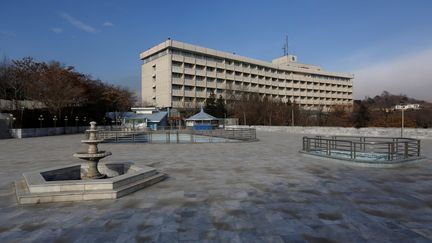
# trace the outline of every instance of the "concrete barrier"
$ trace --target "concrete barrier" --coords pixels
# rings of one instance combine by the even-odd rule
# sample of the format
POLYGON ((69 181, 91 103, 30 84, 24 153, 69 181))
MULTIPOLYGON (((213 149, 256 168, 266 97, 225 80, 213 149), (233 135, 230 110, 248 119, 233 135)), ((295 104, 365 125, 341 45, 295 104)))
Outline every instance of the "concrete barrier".
POLYGON ((11 135, 9 129, 9 125, 6 120, 2 119, 0 119, 0 139, 11 138, 11 135))
POLYGON ((67 134, 71 134, 82 133, 87 129, 87 125, 86 127, 59 127, 37 128, 33 128, 15 129, 11 129, 11 131, 12 137, 17 138, 27 138, 32 137, 49 136, 67 134))
MULTIPOLYGON (((349 127, 319 127, 311 126, 313 127, 291 126, 250 126, 257 129, 257 131, 283 132, 286 133, 302 134, 321 135, 338 135, 361 136, 377 136, 400 137, 401 133, 401 128, 388 128, 376 127, 358 128, 360 129, 349 127)), ((404 128, 404 137, 422 139, 432 139, 432 129, 414 128, 404 128)), ((244 126, 231 126, 234 127, 246 127, 244 126)))
MULTIPOLYGON (((58 127, 36 128, 14 129, 10 129, 12 137, 17 138, 27 138, 31 137, 50 136, 67 134, 71 134, 84 133, 88 128, 89 130, 89 126, 81 126, 77 127, 58 127)), ((102 129, 110 129, 110 126, 100 126, 97 128, 102 129)))
POLYGON ((10 117, 9 114, 4 113, 0 113, 0 139, 11 138, 11 135, 9 130, 10 126, 8 118, 10 117))

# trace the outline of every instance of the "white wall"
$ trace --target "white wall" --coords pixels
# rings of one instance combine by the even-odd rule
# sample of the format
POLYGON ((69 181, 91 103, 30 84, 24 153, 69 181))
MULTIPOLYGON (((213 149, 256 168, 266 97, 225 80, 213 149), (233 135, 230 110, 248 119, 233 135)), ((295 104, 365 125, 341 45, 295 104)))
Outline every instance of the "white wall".
MULTIPOLYGON (((358 129, 350 127, 320 127, 282 126, 250 126, 255 128, 259 131, 264 131, 279 132, 301 134, 326 135, 338 135, 361 136, 379 136, 396 137, 400 137, 401 133, 401 128, 386 128, 376 127, 360 128, 358 129)), ((421 139, 432 139, 432 129, 412 128, 404 128, 404 137, 407 137, 421 139)), ((236 127, 242 127, 241 125, 236 127)))

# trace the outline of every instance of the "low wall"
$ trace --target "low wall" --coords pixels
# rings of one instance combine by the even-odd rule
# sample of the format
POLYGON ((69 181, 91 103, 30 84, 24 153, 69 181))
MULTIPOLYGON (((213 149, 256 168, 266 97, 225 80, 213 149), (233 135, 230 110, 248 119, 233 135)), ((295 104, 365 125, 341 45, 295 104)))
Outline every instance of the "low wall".
POLYGON ((37 128, 33 128, 15 129, 11 129, 11 131, 12 137, 17 138, 27 138, 32 137, 49 136, 66 134, 70 134, 83 133, 89 127, 85 126, 81 127, 59 127, 37 128))
POLYGON ((9 129, 9 124, 7 120, 2 118, 3 118, 0 112, 0 139, 11 138, 11 135, 9 129))
MULTIPOLYGON (((386 128, 378 127, 358 128, 360 129, 349 127, 312 127, 290 126, 250 126, 255 128, 259 131, 282 132, 289 133, 302 134, 325 135, 338 135, 361 136, 379 136, 396 137, 400 137, 401 133, 401 128, 386 128)), ((412 128, 404 128, 404 137, 414 138, 421 139, 432 139, 432 129, 412 128)), ((245 127, 243 126, 233 126, 236 127, 245 127)))
MULTIPOLYGON (((71 134, 84 133, 88 128, 89 130, 89 126, 81 126, 77 127, 59 127, 37 128, 33 128, 15 129, 11 129, 11 133, 12 137, 17 138, 27 138, 31 137, 50 136, 67 134, 71 134)), ((98 129, 110 129, 110 126, 98 126, 98 129)))

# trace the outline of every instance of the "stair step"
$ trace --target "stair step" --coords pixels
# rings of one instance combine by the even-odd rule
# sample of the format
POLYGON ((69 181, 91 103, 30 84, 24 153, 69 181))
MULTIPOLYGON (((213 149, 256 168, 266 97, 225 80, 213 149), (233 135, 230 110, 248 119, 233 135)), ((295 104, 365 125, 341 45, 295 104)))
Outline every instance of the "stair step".
POLYGON ((117 198, 118 198, 136 191, 141 189, 152 185, 163 180, 167 178, 166 174, 160 173, 156 173, 156 174, 135 182, 116 189, 117 193, 117 198))

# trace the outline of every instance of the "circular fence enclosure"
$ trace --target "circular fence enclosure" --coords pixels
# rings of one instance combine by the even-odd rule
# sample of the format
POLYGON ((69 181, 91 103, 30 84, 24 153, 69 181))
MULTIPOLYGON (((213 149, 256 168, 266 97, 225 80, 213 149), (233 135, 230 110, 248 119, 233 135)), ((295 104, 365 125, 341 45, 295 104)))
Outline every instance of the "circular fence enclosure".
POLYGON ((385 165, 398 164, 423 159, 421 155, 421 141, 418 139, 395 137, 370 137, 348 136, 316 136, 314 137, 303 137, 302 142, 302 148, 301 153, 328 158, 347 161, 356 162, 364 164, 377 165, 385 165))

